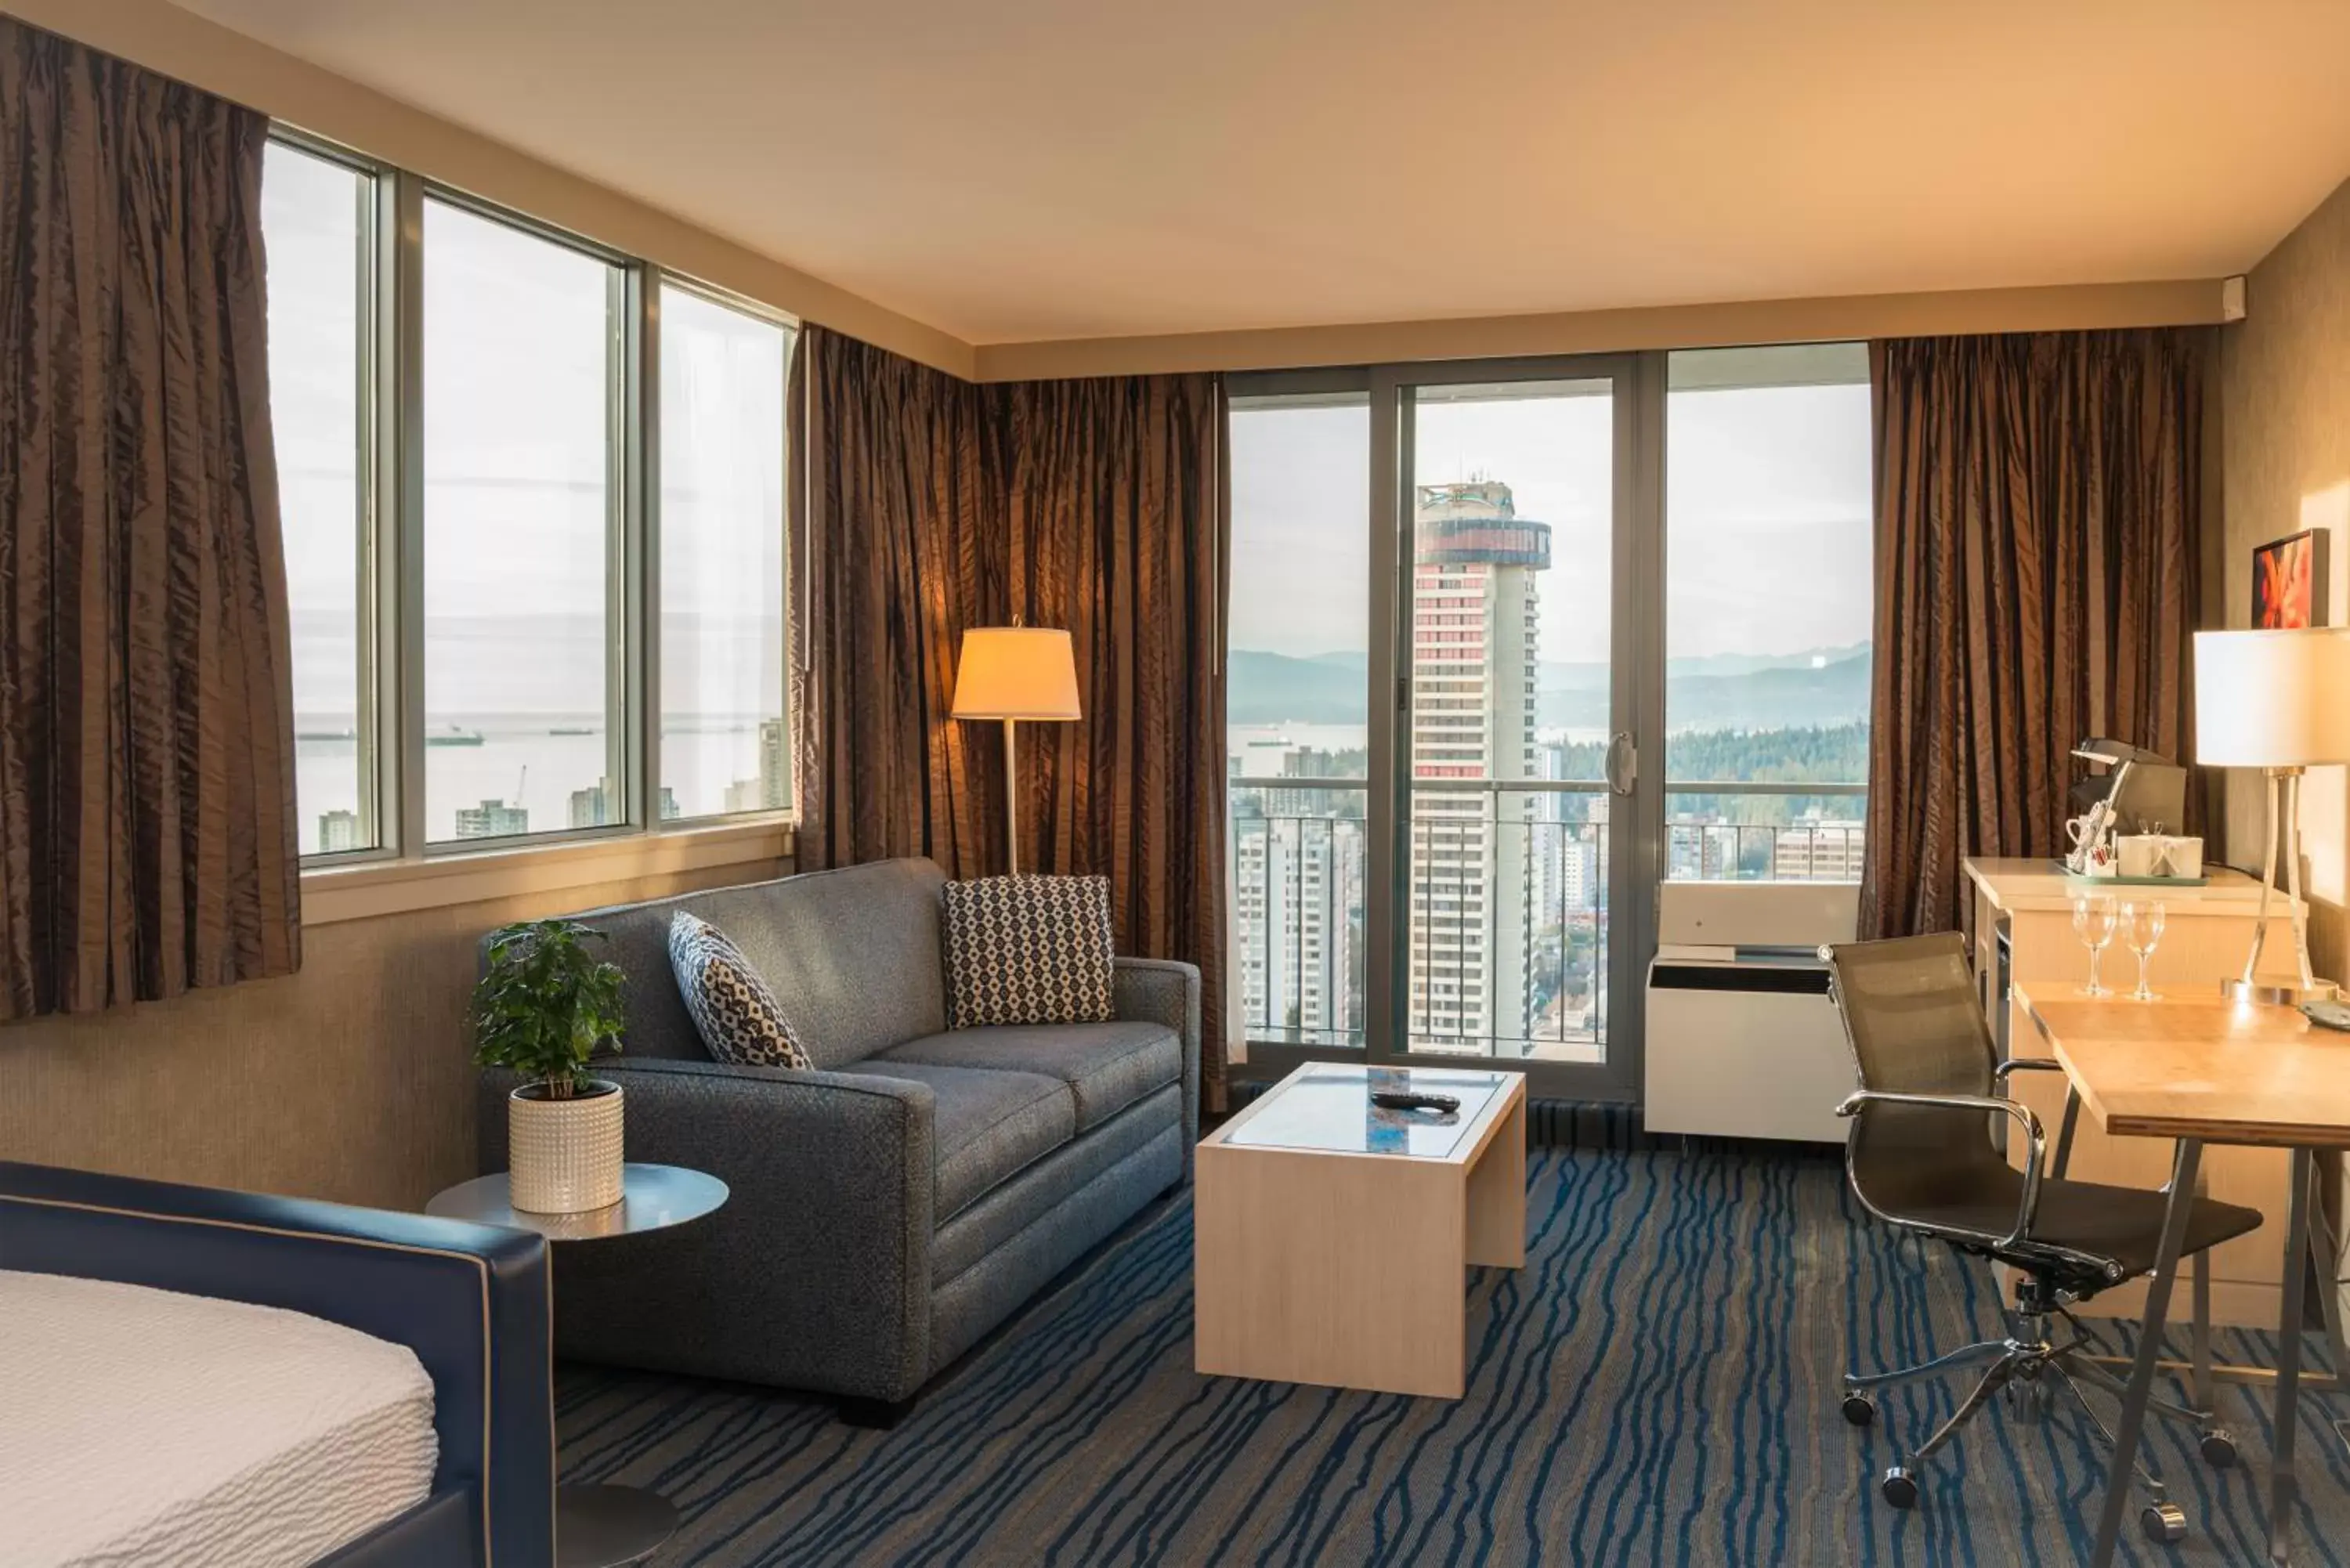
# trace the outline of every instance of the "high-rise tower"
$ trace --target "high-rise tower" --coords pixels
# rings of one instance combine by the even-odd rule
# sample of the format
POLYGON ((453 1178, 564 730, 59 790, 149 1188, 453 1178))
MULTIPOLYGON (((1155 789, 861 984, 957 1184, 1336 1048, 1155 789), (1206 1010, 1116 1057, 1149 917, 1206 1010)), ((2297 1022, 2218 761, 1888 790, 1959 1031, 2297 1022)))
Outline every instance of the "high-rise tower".
POLYGON ((1550 567, 1549 524, 1517 517, 1509 485, 1489 480, 1417 487, 1412 647, 1409 1033, 1413 1048, 1517 1054, 1526 1052, 1534 906, 1534 795, 1490 785, 1539 778, 1534 752, 1539 592, 1536 574, 1550 567))

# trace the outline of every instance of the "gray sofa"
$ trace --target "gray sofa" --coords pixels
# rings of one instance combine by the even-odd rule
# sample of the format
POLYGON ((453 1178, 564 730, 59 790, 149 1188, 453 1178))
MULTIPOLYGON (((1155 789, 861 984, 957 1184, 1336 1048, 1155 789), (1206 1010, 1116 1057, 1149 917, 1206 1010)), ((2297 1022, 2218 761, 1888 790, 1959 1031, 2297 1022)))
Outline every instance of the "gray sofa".
MULTIPOLYGON (((1188 1180, 1196 1136, 1201 1016, 1198 971, 1188 963, 1118 959, 1114 1023, 947 1031, 940 923, 941 869, 928 860, 906 858, 588 912, 577 917, 609 934, 608 955, 629 976, 624 1054, 596 1067, 626 1089, 626 1158, 702 1168, 729 1183, 731 1200, 712 1217, 671 1230, 561 1250, 556 1348, 567 1357, 836 1394, 851 1420, 894 1421, 923 1383, 1152 1199, 1188 1180), (667 927, 675 910, 689 909, 731 936, 767 981, 817 1063, 814 1071, 723 1066, 710 1059, 674 982, 667 954, 667 927)), ((505 1075, 488 1074, 481 1090, 482 1168, 506 1168, 505 1075)))

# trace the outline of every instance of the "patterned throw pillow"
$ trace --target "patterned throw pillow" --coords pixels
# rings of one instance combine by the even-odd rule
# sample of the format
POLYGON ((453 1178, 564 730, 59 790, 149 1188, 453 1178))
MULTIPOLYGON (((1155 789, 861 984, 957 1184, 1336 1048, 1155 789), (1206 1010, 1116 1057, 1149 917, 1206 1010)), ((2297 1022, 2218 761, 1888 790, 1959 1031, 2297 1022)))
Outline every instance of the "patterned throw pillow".
POLYGON ((700 1034, 714 1059, 727 1064, 812 1068, 812 1060, 783 1015, 770 989, 724 932, 682 909, 673 915, 669 934, 669 952, 677 984, 700 1034))
POLYGON ((1100 1022, 1113 1018, 1112 918, 1108 877, 1022 875, 946 884, 941 891, 951 1027, 1100 1022))

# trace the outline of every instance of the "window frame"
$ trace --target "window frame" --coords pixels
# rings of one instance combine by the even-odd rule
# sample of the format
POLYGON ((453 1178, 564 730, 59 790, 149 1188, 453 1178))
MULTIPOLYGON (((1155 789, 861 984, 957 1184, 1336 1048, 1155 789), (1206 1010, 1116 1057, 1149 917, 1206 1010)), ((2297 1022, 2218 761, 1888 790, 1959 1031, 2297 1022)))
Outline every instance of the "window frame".
MULTIPOLYGON (((448 860, 512 859, 534 884, 576 857, 681 835, 681 848, 650 858, 706 864, 713 853, 762 860, 785 853, 798 798, 797 755, 785 807, 660 820, 659 307, 662 288, 673 287, 773 324, 786 333, 785 377, 804 325, 796 316, 284 123, 272 122, 270 140, 353 171, 372 182, 371 257, 362 281, 359 604, 360 802, 373 811, 373 846, 300 857, 301 872, 339 884, 372 886, 408 876, 446 882, 429 867, 448 860), (589 256, 613 269, 609 376, 607 704, 613 733, 611 760, 623 803, 617 821, 592 827, 557 827, 519 836, 432 841, 425 818, 424 628, 424 385, 423 220, 430 200, 589 256)), ((782 639, 787 665, 791 629, 791 551, 783 548, 782 639)), ((788 667, 780 673, 785 722, 793 722, 788 667)), ((785 462, 791 462, 786 400, 785 462)))
MULTIPOLYGON (((662 526, 660 451, 663 430, 660 410, 661 295, 671 289, 775 327, 785 335, 784 361, 786 384, 800 339, 801 322, 789 313, 733 292, 680 275, 655 269, 648 280, 642 321, 644 379, 639 393, 649 412, 638 426, 647 445, 642 459, 648 520, 644 536, 640 613, 647 626, 658 629, 661 620, 662 526)), ((660 639, 656 634, 639 639, 646 659, 640 690, 646 712, 640 736, 644 745, 647 811, 657 818, 661 786, 662 693, 660 639)), ((762 819, 794 820, 799 795, 798 759, 795 746, 790 749, 784 805, 738 813, 686 814, 660 826, 676 831, 762 819)), ((779 556, 778 603, 785 668, 781 671, 782 715, 787 728, 792 722, 789 662, 793 627, 791 587, 792 553, 787 536, 779 556)), ((790 490, 792 485, 789 396, 782 400, 778 437, 784 448, 785 526, 788 535, 790 490)))
POLYGON ((424 857, 479 853, 624 836, 644 830, 644 740, 641 722, 644 630, 640 617, 644 535, 650 509, 645 493, 646 418, 643 297, 649 263, 436 182, 403 177, 415 190, 414 223, 402 223, 402 265, 414 270, 413 307, 406 314, 414 332, 402 337, 415 416, 401 449, 414 465, 404 524, 403 580, 413 612, 400 616, 401 662, 411 700, 404 707, 400 760, 406 804, 402 838, 424 857), (588 827, 555 827, 521 834, 432 840, 425 816, 427 794, 425 483, 424 208, 434 202, 585 256, 608 268, 606 367, 606 715, 611 730, 606 760, 622 796, 617 821, 588 827))
MULTIPOLYGON (((387 597, 397 578, 390 475, 385 454, 391 451, 390 413, 395 347, 388 333, 396 208, 393 169, 379 161, 311 133, 273 123, 268 139, 297 153, 342 168, 368 182, 364 265, 358 279, 359 329, 356 355, 359 379, 359 513, 355 520, 355 638, 359 662, 354 730, 363 742, 359 749, 359 800, 372 845, 351 850, 307 854, 299 858, 303 870, 370 864, 394 857, 399 824, 394 712, 396 648, 391 645, 387 597)), ((296 813, 306 810, 296 793, 296 813)))
MULTIPOLYGON (((1369 576, 1367 869, 1363 902, 1366 966, 1363 1045, 1335 1046, 1281 1038, 1282 1029, 1249 1022, 1241 1080, 1270 1082, 1305 1062, 1376 1065, 1443 1064, 1445 1055, 1410 1053, 1399 1042, 1409 1012, 1409 950, 1404 941, 1418 897, 1409 879, 1417 851, 1398 800, 1409 800, 1411 715, 1423 699, 1406 683, 1419 629, 1408 575, 1411 517, 1404 503, 1415 389, 1428 383, 1486 384, 1614 376, 1627 419, 1618 431, 1615 473, 1616 540, 1612 713, 1629 715, 1634 749, 1627 788, 1611 789, 1610 814, 1625 813, 1619 837, 1600 867, 1610 916, 1608 1054, 1600 1064, 1483 1054, 1459 1059, 1482 1069, 1525 1072, 1532 1092, 1586 1101, 1637 1102, 1646 1064, 1645 986, 1638 982, 1656 950, 1656 909, 1669 874, 1669 794, 1689 791, 1691 782, 1667 779, 1668 440, 1672 348, 1607 354, 1513 357, 1228 374, 1228 407, 1370 392, 1369 576)), ((1856 793, 1852 784, 1788 784, 1785 794, 1856 793)), ((1721 345, 1759 348, 1844 348, 1843 339, 1812 344, 1721 345)), ((1228 836, 1232 790, 1266 783, 1242 775, 1227 779, 1228 836)), ((1236 945, 1231 964, 1235 981, 1249 955, 1236 945)), ((1297 788, 1324 788, 1331 780, 1278 780, 1297 788)), ((1608 781, 1569 781, 1579 792, 1608 781)))

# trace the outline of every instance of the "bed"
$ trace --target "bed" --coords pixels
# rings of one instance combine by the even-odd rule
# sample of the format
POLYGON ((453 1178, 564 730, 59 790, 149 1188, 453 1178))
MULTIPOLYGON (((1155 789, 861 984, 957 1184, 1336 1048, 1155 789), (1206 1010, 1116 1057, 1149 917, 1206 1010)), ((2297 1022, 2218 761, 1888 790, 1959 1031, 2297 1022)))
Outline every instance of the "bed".
POLYGON ((8 1349, 0 1381, 0 1568, 168 1563, 193 1567, 536 1568, 553 1561, 553 1453, 546 1246, 536 1235, 418 1216, 0 1162, 0 1318, 8 1349))

